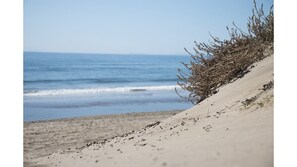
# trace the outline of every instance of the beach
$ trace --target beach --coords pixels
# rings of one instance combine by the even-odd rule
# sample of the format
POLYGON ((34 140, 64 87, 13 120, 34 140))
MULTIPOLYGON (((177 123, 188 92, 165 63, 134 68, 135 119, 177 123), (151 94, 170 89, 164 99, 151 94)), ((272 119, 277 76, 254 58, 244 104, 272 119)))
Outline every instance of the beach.
POLYGON ((162 111, 160 112, 151 112, 133 113, 109 115, 105 115, 88 117, 83 117, 67 119, 63 119, 44 121, 28 122, 24 123, 24 166, 34 166, 31 161, 41 157, 45 157, 54 152, 66 150, 70 148, 79 148, 87 144, 95 141, 100 142, 110 138, 116 136, 133 131, 139 130, 149 124, 154 122, 163 120, 180 112, 181 111, 162 111))
POLYGON ((49 121, 25 124, 24 132, 25 142, 25 166, 128 166, 186 166, 190 167, 201 166, 208 166, 215 167, 219 166, 264 167, 273 166, 273 112, 274 101, 273 76, 273 55, 266 58, 250 67, 250 72, 243 77, 221 87, 217 93, 191 108, 178 113, 170 112, 161 116, 157 113, 145 113, 149 114, 157 114, 147 119, 150 116, 144 116, 140 119, 135 118, 139 116, 120 115, 96 117, 84 119, 71 119, 60 121, 49 121), (41 138, 45 139, 43 144, 34 148, 30 147, 31 142, 40 143, 41 138), (60 131, 58 135, 52 134, 51 128, 60 131), (97 125, 103 129, 93 127, 94 122, 102 122, 97 125), (52 150, 44 151, 51 146, 52 150), (126 118, 126 121, 119 121, 126 118), (80 131, 75 130, 76 126, 80 131), (89 119, 93 121, 85 121, 89 119))

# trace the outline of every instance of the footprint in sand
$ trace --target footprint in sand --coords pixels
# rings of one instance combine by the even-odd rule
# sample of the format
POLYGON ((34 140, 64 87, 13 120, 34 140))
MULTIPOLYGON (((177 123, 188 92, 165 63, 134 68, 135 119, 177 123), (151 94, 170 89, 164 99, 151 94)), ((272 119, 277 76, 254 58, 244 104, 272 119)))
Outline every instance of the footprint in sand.
POLYGON ((206 125, 208 126, 204 126, 203 128, 206 132, 210 132, 210 129, 213 127, 210 125, 206 125))

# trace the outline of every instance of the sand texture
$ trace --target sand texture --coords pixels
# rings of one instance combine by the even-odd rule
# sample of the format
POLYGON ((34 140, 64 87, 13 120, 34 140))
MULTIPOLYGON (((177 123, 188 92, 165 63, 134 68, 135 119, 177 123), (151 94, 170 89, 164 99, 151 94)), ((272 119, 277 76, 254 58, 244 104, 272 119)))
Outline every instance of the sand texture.
MULTIPOLYGON (((57 151, 47 156, 34 159, 34 165, 74 167, 89 166, 99 166, 110 167, 114 166, 125 167, 146 167, 153 166, 186 167, 219 167, 223 166, 230 167, 273 167, 273 57, 272 55, 253 65, 250 72, 243 77, 231 83, 220 88, 219 92, 195 106, 189 109, 156 123, 148 125, 140 130, 136 130, 132 132, 117 136, 101 142, 91 142, 80 148, 73 148, 57 151)), ((55 142, 69 143, 66 132, 68 128, 65 128, 65 138, 55 142)), ((96 131, 86 132, 84 133, 93 133, 97 136, 96 131)))
POLYGON ((65 150, 69 148, 78 148, 95 141, 100 142, 112 137, 133 131, 134 130, 139 130, 148 124, 165 119, 181 111, 164 111, 162 112, 153 112, 133 113, 113 115, 106 115, 90 117, 85 117, 69 119, 65 119, 24 123, 24 166, 34 166, 33 162, 36 158, 48 156, 50 153, 61 150, 65 150))

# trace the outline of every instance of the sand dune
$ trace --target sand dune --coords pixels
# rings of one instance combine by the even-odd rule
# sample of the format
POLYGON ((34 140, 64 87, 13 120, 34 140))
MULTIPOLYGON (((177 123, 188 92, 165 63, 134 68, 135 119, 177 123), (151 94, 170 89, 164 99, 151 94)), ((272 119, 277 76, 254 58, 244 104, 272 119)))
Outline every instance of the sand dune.
POLYGON ((198 105, 166 119, 149 125, 140 130, 136 130, 122 135, 118 135, 102 142, 92 142, 80 148, 72 148, 52 153, 48 156, 37 158, 33 161, 36 166, 88 166, 125 166, 129 167, 164 166, 176 167, 181 166, 189 166, 193 167, 202 166, 229 166, 264 167, 273 166, 273 59, 273 55, 255 64, 245 76, 231 83, 220 88, 219 92, 211 97, 205 100, 198 105))

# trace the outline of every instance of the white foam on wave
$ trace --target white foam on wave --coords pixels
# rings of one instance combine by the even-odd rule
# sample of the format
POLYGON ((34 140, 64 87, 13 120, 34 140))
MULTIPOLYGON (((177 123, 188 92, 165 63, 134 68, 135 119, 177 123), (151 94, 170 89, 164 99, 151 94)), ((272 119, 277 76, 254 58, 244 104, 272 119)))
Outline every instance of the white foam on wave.
POLYGON ((176 85, 166 85, 162 86, 153 86, 133 87, 125 87, 105 88, 96 88, 76 89, 65 89, 47 90, 43 90, 35 92, 29 92, 24 94, 24 96, 52 96, 71 95, 90 94, 94 94, 113 93, 123 93, 127 92, 146 91, 156 91, 169 90, 173 90, 176 88, 180 88, 176 85))

